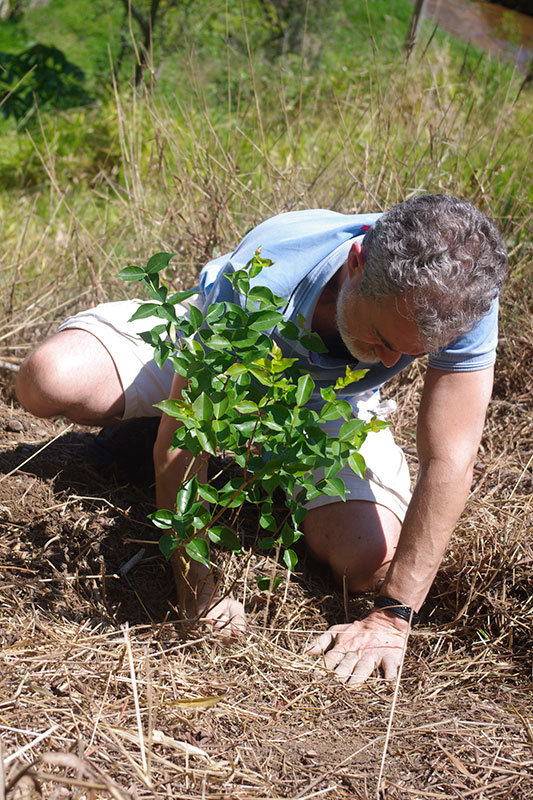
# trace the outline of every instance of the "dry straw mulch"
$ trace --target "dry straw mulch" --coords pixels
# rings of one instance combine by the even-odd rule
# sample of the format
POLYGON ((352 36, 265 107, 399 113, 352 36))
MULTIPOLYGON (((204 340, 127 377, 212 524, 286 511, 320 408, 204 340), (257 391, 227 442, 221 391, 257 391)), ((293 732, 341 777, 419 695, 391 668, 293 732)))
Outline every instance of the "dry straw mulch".
MULTIPOLYGON (((0 408, 0 635, 1 639, 0 706, 0 799, 47 798, 233 798, 237 800, 335 798, 439 798, 484 800, 533 798, 533 754, 531 649, 533 606, 530 577, 533 560, 532 513, 532 418, 533 338, 525 313, 520 326, 504 323, 495 392, 476 469, 472 494, 425 607, 423 624, 413 633, 394 707, 394 690, 376 677, 357 691, 346 689, 301 654, 312 634, 367 609, 370 598, 351 598, 347 606, 327 575, 302 555, 300 571, 268 601, 256 592, 254 577, 273 565, 253 554, 242 570, 232 561, 223 570, 250 611, 249 635, 226 648, 204 630, 186 631, 176 619, 172 581, 145 518, 152 505, 152 487, 144 477, 134 485, 119 476, 102 476, 86 466, 87 433, 78 428, 31 418, 12 402, 9 371, 3 372, 4 401, 0 408), (120 567, 143 546, 146 551, 137 566, 121 578, 120 567)), ((414 453, 414 411, 421 386, 421 367, 415 366, 388 390, 400 403, 395 432, 408 454, 414 453)), ((527 312, 523 296, 516 295, 513 303, 527 312)))

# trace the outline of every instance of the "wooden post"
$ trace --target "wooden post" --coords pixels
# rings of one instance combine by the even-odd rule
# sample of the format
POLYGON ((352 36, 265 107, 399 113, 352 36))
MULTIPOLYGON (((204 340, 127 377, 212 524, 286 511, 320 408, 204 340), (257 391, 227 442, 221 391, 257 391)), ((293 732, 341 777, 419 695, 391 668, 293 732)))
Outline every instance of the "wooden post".
POLYGON ((406 54, 407 60, 416 44, 419 30, 424 14, 424 8, 427 0, 415 0, 415 4, 408 31, 405 44, 406 54))

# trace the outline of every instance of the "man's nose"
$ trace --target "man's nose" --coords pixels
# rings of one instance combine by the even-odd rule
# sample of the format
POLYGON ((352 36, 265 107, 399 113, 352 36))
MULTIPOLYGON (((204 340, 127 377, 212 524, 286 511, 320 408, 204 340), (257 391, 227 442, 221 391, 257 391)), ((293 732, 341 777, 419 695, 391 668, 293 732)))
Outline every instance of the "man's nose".
POLYGON ((383 347, 376 347, 375 350, 377 356, 382 363, 385 367, 389 368, 393 366, 398 362, 401 357, 401 354, 383 347))

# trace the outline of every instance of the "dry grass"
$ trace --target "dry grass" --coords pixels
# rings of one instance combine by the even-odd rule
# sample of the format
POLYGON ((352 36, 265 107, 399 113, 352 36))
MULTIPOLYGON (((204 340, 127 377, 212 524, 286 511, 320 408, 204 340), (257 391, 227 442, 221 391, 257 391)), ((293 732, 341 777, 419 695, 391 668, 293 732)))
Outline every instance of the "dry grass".
MULTIPOLYGON (((386 85, 370 76, 365 91, 305 99, 305 115, 279 94, 277 118, 261 113, 259 98, 221 120, 205 105, 200 86, 190 108, 167 110, 143 99, 117 99, 111 122, 117 131, 118 151, 72 189, 68 170, 51 148, 41 151, 43 189, 21 193, 0 245, 4 312, 0 327, 3 402, 0 408, 0 744, 0 800, 162 797, 249 800, 331 798, 520 800, 533 797, 532 673, 532 386, 531 163, 530 107, 511 84, 488 98, 468 76, 449 76, 445 51, 417 72, 400 72, 386 85), (67 312, 125 290, 110 276, 128 263, 160 249, 180 254, 176 284, 185 283, 209 256, 228 247, 253 223, 281 209, 320 205, 347 211, 384 207, 414 192, 445 190, 468 196, 498 217, 510 247, 513 268, 505 299, 496 387, 476 470, 472 494, 427 602, 423 624, 412 635, 392 716, 393 689, 376 678, 357 691, 348 690, 301 654, 311 635, 345 619, 344 602, 328 576, 302 556, 302 569, 269 602, 255 592, 254 574, 280 567, 252 553, 244 567, 231 559, 223 573, 247 606, 251 624, 246 638, 225 649, 204 630, 186 631, 176 617, 172 582, 145 519, 154 499, 149 480, 133 485, 121 476, 101 476, 86 468, 86 432, 62 424, 34 420, 15 405, 10 367, 67 312), (144 545, 146 555, 125 578, 120 567, 144 545), (23 423, 21 433, 7 429, 13 418, 23 423)), ((397 398, 396 435, 413 462, 415 417, 424 367, 418 363, 386 390, 397 398)), ((369 605, 366 597, 349 600, 348 615, 357 616, 369 605)), ((253 535, 247 516, 241 524, 253 535)))
MULTIPOLYGON (((83 434, 71 431, 0 484, 0 504, 4 518, 2 539, 0 725, 5 769, 0 782, 5 798, 123 798, 158 797, 250 800, 280 798, 530 798, 533 761, 531 653, 532 481, 531 360, 525 360, 517 380, 516 356, 533 338, 517 342, 513 330, 504 325, 504 346, 472 495, 426 605, 424 623, 411 637, 385 754, 393 690, 377 678, 358 691, 347 690, 301 654, 311 635, 344 618, 343 600, 326 574, 306 561, 287 590, 266 601, 255 594, 253 576, 269 567, 263 557, 251 556, 244 570, 234 561, 223 570, 251 613, 248 636, 226 650, 204 631, 185 632, 175 618, 172 582, 153 545, 145 544, 146 556, 127 578, 119 578, 119 567, 152 536, 142 521, 151 504, 151 488, 102 479, 84 468, 83 434), (384 767, 379 794, 377 782, 383 757, 384 767)), ((3 433, 1 460, 4 475, 51 437, 60 426, 38 421, 5 404, 1 419, 18 418, 27 427, 23 433, 3 433)), ((399 403, 397 435, 409 454, 413 444, 413 411, 421 385, 420 367, 416 366, 390 389, 399 403)), ((367 605, 367 598, 351 598, 348 613, 357 616, 367 605)))

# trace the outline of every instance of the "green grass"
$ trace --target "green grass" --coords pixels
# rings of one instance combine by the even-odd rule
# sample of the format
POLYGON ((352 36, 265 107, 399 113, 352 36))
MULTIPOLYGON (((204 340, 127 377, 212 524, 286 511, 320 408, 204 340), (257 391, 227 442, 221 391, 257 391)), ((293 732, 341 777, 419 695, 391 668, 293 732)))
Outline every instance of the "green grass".
MULTIPOLYGON (((18 347, 20 336, 34 337, 33 327, 7 335, 27 307, 37 302, 42 318, 49 321, 90 300, 122 296, 126 289, 113 277, 122 266, 162 249, 177 252, 175 282, 187 284, 209 257, 230 248, 251 225, 281 210, 310 206, 349 211, 384 209, 415 193, 442 191, 465 196, 497 218, 510 247, 513 266, 522 270, 530 252, 533 120, 527 87, 519 96, 520 76, 485 57, 470 63, 463 45, 436 36, 406 64, 401 45, 410 5, 376 0, 354 25, 353 48, 347 48, 353 26, 341 4, 332 4, 330 27, 337 35, 313 57, 313 29, 301 53, 268 59, 265 47, 247 52, 246 37, 265 37, 264 22, 256 14, 237 30, 239 15, 231 3, 232 39, 221 46, 225 22, 220 15, 191 30, 204 48, 191 55, 177 49, 165 59, 156 91, 132 92, 124 82, 118 92, 102 92, 94 105, 61 113, 44 113, 23 132, 6 120, 0 130, 0 212, 4 228, 0 248, 3 314, 0 347, 18 347)), ((97 8, 119 6, 99 0, 85 21, 83 42, 71 18, 70 4, 56 1, 27 15, 21 23, 30 32, 40 18, 39 36, 52 37, 55 11, 64 10, 62 22, 71 32, 58 40, 68 56, 87 69, 90 81, 91 53, 104 46, 93 26, 97 8)), ((101 85, 111 83, 109 68, 101 85)))

